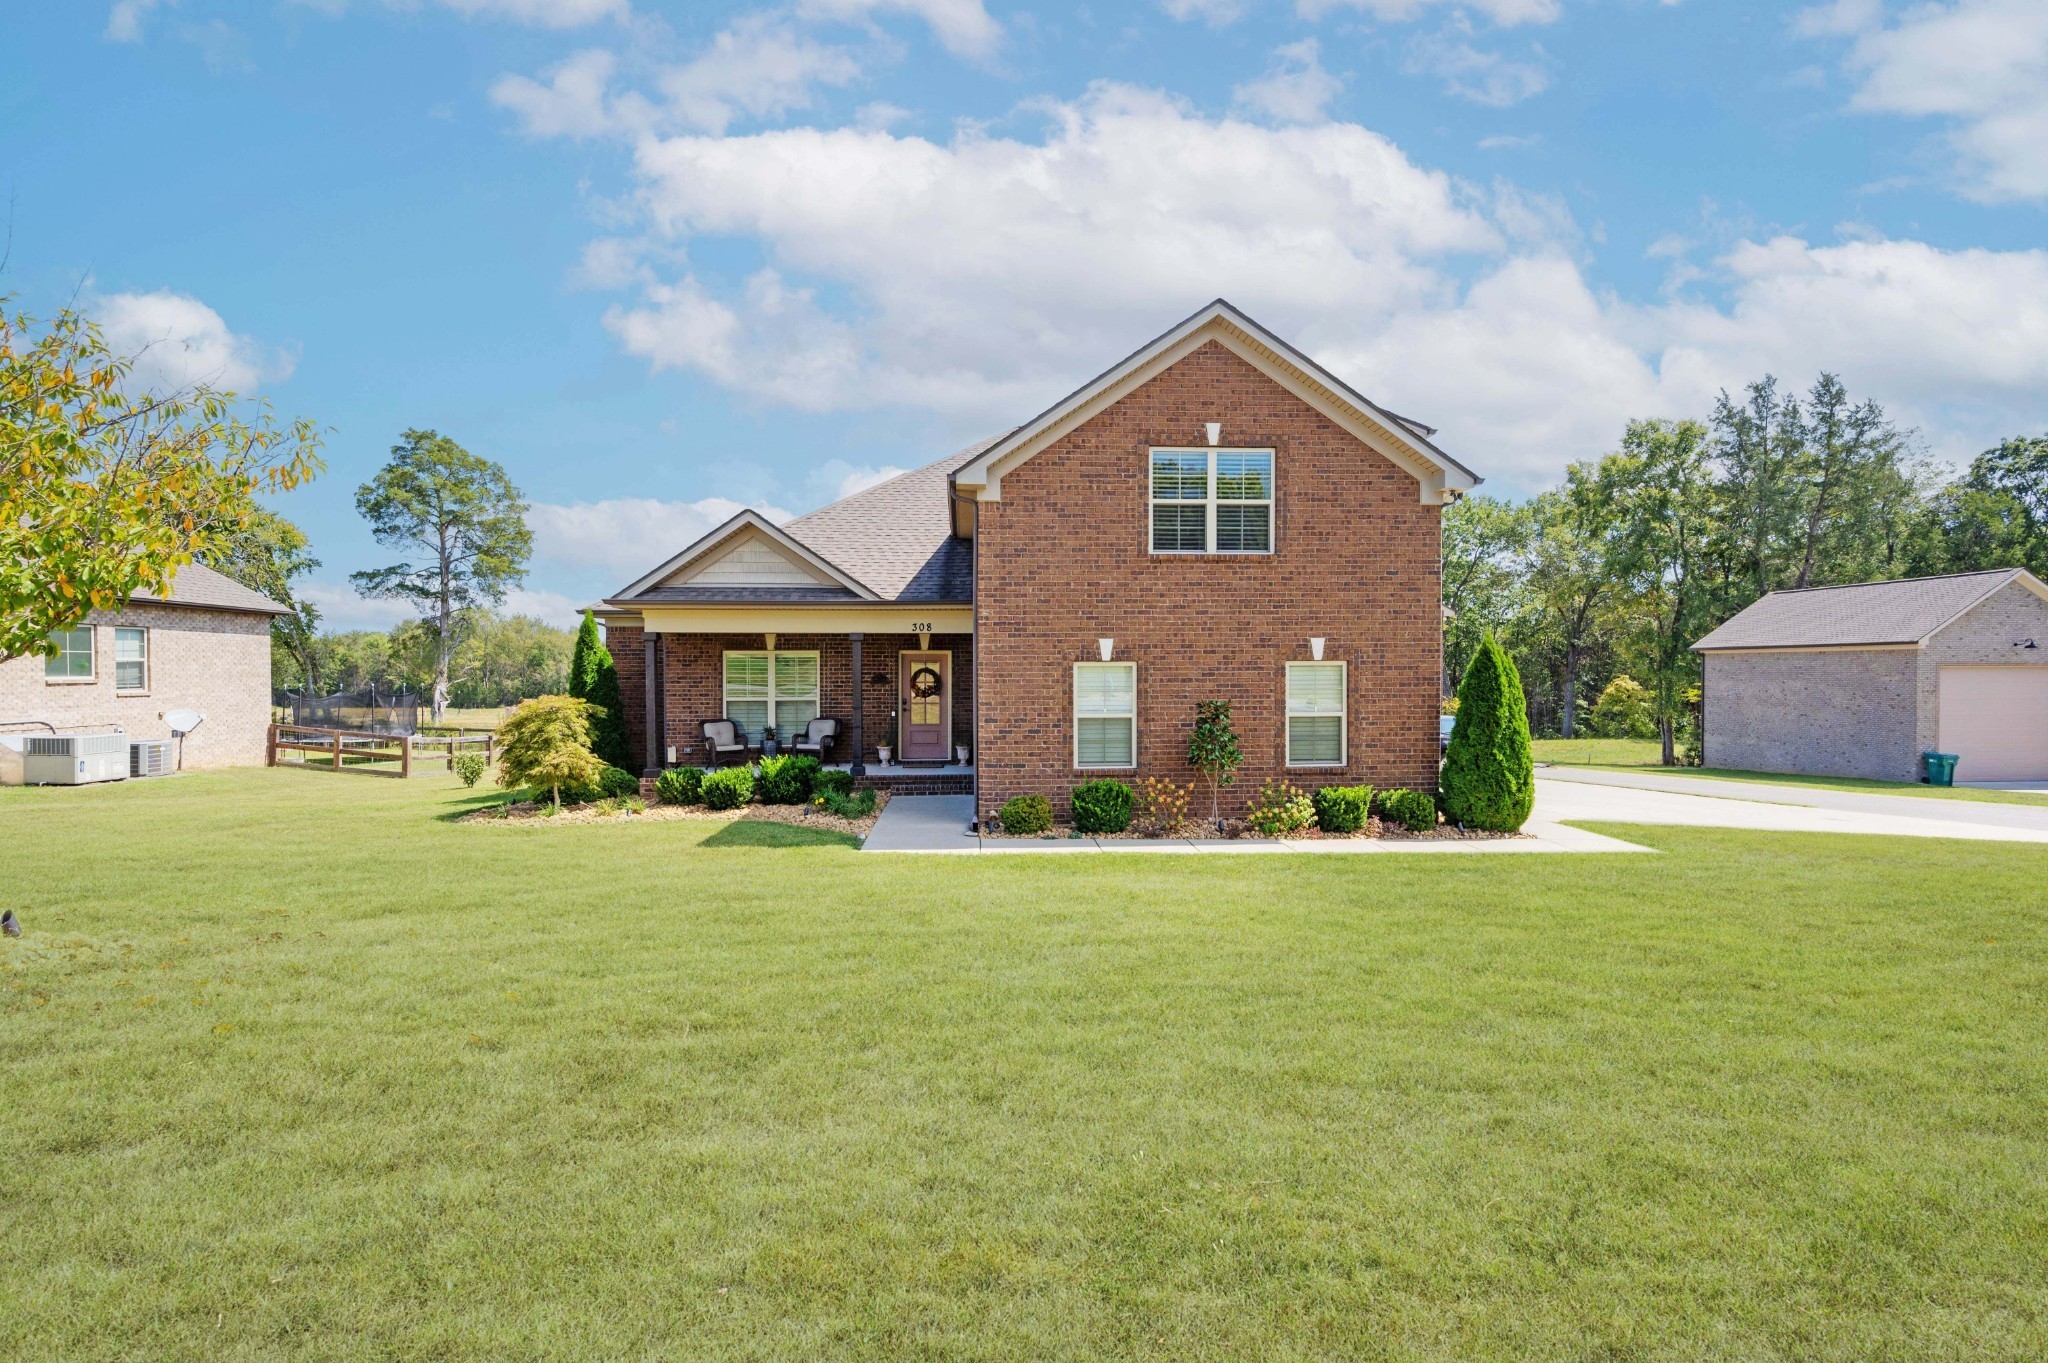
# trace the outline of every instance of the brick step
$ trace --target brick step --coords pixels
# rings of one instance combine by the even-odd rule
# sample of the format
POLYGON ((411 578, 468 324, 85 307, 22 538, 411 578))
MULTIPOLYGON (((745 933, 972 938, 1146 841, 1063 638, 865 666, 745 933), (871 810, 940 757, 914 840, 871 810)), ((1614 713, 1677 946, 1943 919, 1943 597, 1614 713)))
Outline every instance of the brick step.
POLYGON ((971 774, 952 774, 948 775, 911 773, 899 775, 866 775, 856 780, 856 788, 885 791, 893 795, 968 795, 973 793, 973 778, 971 774))

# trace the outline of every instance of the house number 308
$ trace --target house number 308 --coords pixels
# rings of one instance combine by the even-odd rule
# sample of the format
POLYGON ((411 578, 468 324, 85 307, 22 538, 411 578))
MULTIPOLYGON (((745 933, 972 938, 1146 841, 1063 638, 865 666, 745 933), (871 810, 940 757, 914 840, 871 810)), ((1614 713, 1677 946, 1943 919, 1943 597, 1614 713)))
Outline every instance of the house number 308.
POLYGON ((925 622, 913 622, 910 627, 912 633, 921 633, 928 634, 933 632, 933 627, 931 623, 925 622))

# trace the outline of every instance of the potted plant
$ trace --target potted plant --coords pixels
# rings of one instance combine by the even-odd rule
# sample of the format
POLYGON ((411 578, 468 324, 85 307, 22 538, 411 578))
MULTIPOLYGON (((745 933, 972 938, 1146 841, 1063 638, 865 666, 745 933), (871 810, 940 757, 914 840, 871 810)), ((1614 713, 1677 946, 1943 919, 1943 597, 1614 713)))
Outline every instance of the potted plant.
POLYGON ((779 751, 779 745, 773 725, 768 725, 762 730, 761 752, 764 757, 772 757, 777 755, 779 751))
POLYGON ((880 765, 885 766, 891 765, 893 750, 891 746, 887 744, 878 745, 878 760, 880 765))

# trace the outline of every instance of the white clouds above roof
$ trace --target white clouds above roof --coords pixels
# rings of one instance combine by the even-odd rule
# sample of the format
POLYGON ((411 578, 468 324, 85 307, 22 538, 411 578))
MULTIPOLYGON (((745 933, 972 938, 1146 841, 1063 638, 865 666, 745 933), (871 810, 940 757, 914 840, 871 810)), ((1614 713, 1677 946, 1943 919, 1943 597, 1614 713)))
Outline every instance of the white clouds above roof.
POLYGON ((231 331, 219 313, 195 297, 166 290, 145 293, 118 293, 96 296, 88 304, 113 352, 135 357, 130 383, 143 390, 168 391, 202 383, 245 396, 263 385, 288 379, 296 363, 292 353, 231 331))
MULTIPOLYGON (((626 580, 639 575, 748 507, 724 498, 713 497, 690 501, 666 501, 649 498, 619 498, 566 504, 532 503, 526 518, 534 537, 535 562, 570 571, 597 570, 610 578, 626 580)), ((779 508, 755 506, 751 508, 775 523, 790 519, 790 513, 779 508)))

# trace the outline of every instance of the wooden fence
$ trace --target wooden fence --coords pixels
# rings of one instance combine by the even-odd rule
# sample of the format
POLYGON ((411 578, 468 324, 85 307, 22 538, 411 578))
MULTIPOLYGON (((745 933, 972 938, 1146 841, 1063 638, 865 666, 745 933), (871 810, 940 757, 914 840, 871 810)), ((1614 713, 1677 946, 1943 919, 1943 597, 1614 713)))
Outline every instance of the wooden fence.
POLYGON ((480 752, 488 766, 495 758, 495 732, 466 730, 453 734, 417 735, 393 735, 277 723, 268 726, 265 765, 280 766, 280 753, 303 753, 295 765, 330 765, 332 769, 367 768, 381 774, 411 777, 416 753, 422 758, 443 757, 447 769, 452 771, 457 754, 468 751, 480 752), (400 768, 395 772, 372 765, 396 761, 400 768))

